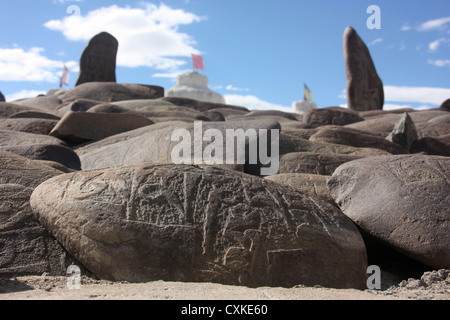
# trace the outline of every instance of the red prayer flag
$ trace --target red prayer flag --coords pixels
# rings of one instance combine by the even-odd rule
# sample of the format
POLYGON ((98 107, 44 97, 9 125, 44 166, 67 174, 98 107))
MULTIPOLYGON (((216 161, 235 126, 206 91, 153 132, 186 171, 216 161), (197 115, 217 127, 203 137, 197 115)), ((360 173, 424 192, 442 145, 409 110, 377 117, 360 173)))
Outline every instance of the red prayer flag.
POLYGON ((192 54, 193 63, 194 67, 194 69, 200 70, 204 70, 204 62, 202 57, 197 55, 192 54))
POLYGON ((60 86, 62 89, 63 84, 67 86, 68 85, 69 75, 69 70, 65 64, 63 68, 63 73, 60 80, 60 86))

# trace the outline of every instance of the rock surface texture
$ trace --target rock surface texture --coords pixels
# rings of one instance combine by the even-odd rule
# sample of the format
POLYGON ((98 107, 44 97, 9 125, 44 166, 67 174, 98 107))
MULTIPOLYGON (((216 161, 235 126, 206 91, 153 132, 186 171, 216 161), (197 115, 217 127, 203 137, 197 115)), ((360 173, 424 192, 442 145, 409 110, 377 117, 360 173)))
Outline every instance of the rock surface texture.
POLYGON ((106 32, 102 32, 91 39, 84 51, 80 59, 80 73, 76 84, 77 86, 88 82, 116 82, 116 58, 119 44, 116 38, 106 32))
POLYGON ((339 167, 333 174, 328 183, 331 195, 344 213, 354 221, 364 232, 399 251, 433 268, 449 268, 450 264, 450 165, 450 157, 417 155, 400 155, 373 157, 349 162, 339 167))
POLYGON ((347 79, 347 103, 349 109, 358 111, 381 110, 384 104, 384 92, 382 80, 379 77, 369 51, 366 45, 357 33, 352 27, 347 27, 344 33, 344 51, 345 67, 347 79))
POLYGON ((364 286, 366 259, 364 243, 354 224, 337 209, 329 204, 278 184, 234 171, 212 167, 182 166, 171 165, 159 166, 135 165, 62 175, 46 181, 35 190, 31 198, 31 206, 41 222, 63 245, 66 249, 101 279, 124 280, 136 282, 151 280, 188 281, 205 281, 248 286, 279 286, 288 287, 300 284, 360 288, 364 286))
POLYGON ((35 187, 46 180, 63 173, 53 168, 8 152, 0 150, 0 267, 0 276, 32 275, 45 273, 56 275, 60 275, 65 272, 69 258, 62 246, 49 234, 35 218, 31 209, 29 202, 30 197, 35 187))

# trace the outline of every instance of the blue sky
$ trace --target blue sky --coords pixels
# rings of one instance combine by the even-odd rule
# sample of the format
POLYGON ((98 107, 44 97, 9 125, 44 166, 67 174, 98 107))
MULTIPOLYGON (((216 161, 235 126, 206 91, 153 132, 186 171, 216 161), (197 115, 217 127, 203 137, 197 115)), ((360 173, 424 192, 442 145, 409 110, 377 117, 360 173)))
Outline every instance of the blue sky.
POLYGON ((175 85, 177 74, 192 70, 191 53, 203 55, 206 70, 199 72, 208 76, 211 89, 223 95, 228 103, 247 106, 252 109, 276 109, 289 111, 293 102, 303 98, 303 82, 310 88, 319 107, 346 106, 345 89, 346 84, 343 51, 343 33, 347 26, 353 26, 368 46, 378 72, 385 86, 385 109, 411 107, 419 109, 434 108, 450 96, 450 0, 183 0, 143 1, 83 0, 0 0, 0 30, 0 89, 9 101, 38 94, 59 86, 59 78, 64 63, 71 69, 69 88, 74 86, 78 75, 79 57, 90 38, 101 31, 108 31, 119 40, 118 66, 116 73, 118 82, 152 84, 168 89, 175 85), (371 15, 366 9, 372 4, 380 7, 381 29, 369 29, 366 22, 371 15))

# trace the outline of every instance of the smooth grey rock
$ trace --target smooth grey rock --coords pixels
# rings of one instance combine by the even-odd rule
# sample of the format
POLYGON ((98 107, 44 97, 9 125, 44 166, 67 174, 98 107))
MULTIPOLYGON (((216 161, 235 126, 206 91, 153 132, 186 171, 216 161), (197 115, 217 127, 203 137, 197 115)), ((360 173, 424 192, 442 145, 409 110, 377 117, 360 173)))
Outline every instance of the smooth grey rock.
POLYGON ((68 104, 77 100, 82 99, 92 100, 109 103, 118 101, 134 99, 156 99, 164 96, 164 88, 159 86, 147 85, 132 84, 109 82, 89 82, 77 86, 74 88, 66 90, 57 95, 63 102, 62 104, 68 104))
POLYGON ((57 96, 39 96, 32 98, 28 98, 12 101, 10 103, 37 109, 41 109, 49 111, 55 111, 59 106, 62 102, 57 96))
POLYGON ((71 149, 67 147, 59 145, 45 145, 34 144, 30 145, 8 146, 2 147, 3 150, 11 152, 19 155, 26 158, 34 160, 44 160, 56 162, 65 166, 70 169, 77 170, 81 170, 81 163, 79 158, 77 154, 71 149))
POLYGON ((57 138, 46 135, 29 133, 17 131, 4 130, 0 130, 0 148, 7 146, 12 146, 31 145, 36 144, 41 145, 45 144, 52 145, 59 145, 68 146, 65 142, 57 138))
MULTIPOLYGON (((128 165, 141 163, 162 164, 174 163, 172 157, 172 152, 175 147, 180 145, 181 141, 176 138, 172 142, 172 136, 176 130, 182 130, 189 133, 192 156, 189 160, 192 165, 196 160, 203 164, 202 160, 194 157, 195 124, 191 122, 179 122, 165 122, 131 131, 127 133, 110 137, 95 144, 91 144, 75 149, 81 160, 83 170, 87 170, 122 165, 128 165)), ((268 134, 273 130, 280 130, 278 122, 266 119, 258 121, 252 120, 241 121, 201 122, 201 128, 202 134, 211 129, 217 130, 222 134, 223 156, 221 165, 254 174, 260 174, 261 163, 250 163, 249 158, 249 145, 256 145, 261 143, 259 129, 266 129, 268 134), (235 142, 233 151, 235 158, 233 163, 226 162, 226 129, 235 131, 240 129, 246 132, 250 129, 255 130, 256 135, 250 139, 246 139, 245 146, 239 146, 240 150, 245 151, 244 164, 237 161, 238 142, 235 142)), ((198 142, 202 147, 202 155, 206 147, 211 145, 211 141, 203 141, 198 142)), ((266 143, 271 143, 269 138, 266 143)))
POLYGON ((411 149, 411 153, 419 153, 429 155, 447 156, 450 157, 450 142, 446 143, 437 138, 425 137, 416 141, 413 145, 411 149))
POLYGON ((314 199, 289 187, 238 172, 207 166, 168 165, 156 166, 141 164, 62 175, 44 182, 33 192, 30 203, 42 224, 62 243, 67 250, 100 279, 137 282, 160 280, 168 281, 209 282, 255 287, 266 286, 292 287, 298 284, 343 288, 365 288, 367 262, 364 244, 354 224, 335 207, 318 199, 314 199))
POLYGON ((154 122, 143 116, 132 114, 93 113, 81 112, 68 112, 56 125, 50 133, 50 135, 55 137, 75 143, 79 143, 92 140, 100 140, 107 137, 153 124, 154 122))
POLYGON ((8 118, 13 115, 20 112, 28 111, 32 110, 35 111, 39 111, 38 109, 25 106, 17 104, 5 102, 0 102, 0 118, 8 118))
POLYGON ((12 114, 9 118, 10 119, 39 119, 56 120, 60 120, 60 117, 54 114, 46 112, 38 111, 23 111, 12 114))
POLYGON ((409 113, 404 113, 399 121, 395 125, 393 130, 390 135, 386 138, 387 140, 395 143, 403 147, 408 150, 411 150, 412 146, 418 139, 416 128, 412 119, 408 114, 409 113))
POLYGON ((450 267, 450 183, 450 157, 419 155, 399 155, 394 156, 371 157, 354 161, 344 164, 337 169, 329 180, 328 185, 331 194, 343 212, 355 222, 362 231, 406 255, 436 269, 450 267))
POLYGON ((9 118, 7 119, 0 119, 0 130, 6 130, 37 134, 48 135, 59 121, 54 119, 30 118, 9 118))
POLYGON ((322 128, 308 139, 311 141, 318 142, 339 144, 351 146, 359 148, 374 148, 386 151, 392 154, 406 154, 410 152, 407 149, 400 145, 392 142, 380 136, 359 130, 346 127, 336 126, 327 126, 322 128))
POLYGON ((294 132, 281 132, 280 137, 280 154, 285 154, 295 152, 306 152, 328 154, 343 154, 363 156, 388 155, 392 154, 387 151, 375 148, 357 147, 341 144, 332 143, 317 141, 312 141, 302 138, 301 135, 294 132))
POLYGON ((450 123, 440 122, 424 122, 416 124, 416 127, 418 138, 419 139, 427 137, 436 138, 443 135, 450 134, 450 123))

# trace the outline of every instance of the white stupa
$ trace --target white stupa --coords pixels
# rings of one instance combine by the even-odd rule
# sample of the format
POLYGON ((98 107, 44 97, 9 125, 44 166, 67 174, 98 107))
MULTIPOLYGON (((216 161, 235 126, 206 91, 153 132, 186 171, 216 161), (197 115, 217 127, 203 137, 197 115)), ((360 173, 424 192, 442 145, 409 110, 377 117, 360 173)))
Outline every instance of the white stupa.
POLYGON ((196 100, 208 102, 225 104, 225 99, 219 94, 209 89, 208 84, 208 77, 204 76, 200 74, 195 71, 179 75, 177 79, 177 84, 165 93, 166 97, 174 97, 194 99, 196 100))
POLYGON ((298 101, 294 101, 292 104, 292 109, 294 113, 302 114, 312 109, 318 109, 317 104, 311 101, 313 97, 312 93, 306 85, 304 85, 305 89, 304 100, 298 101))

